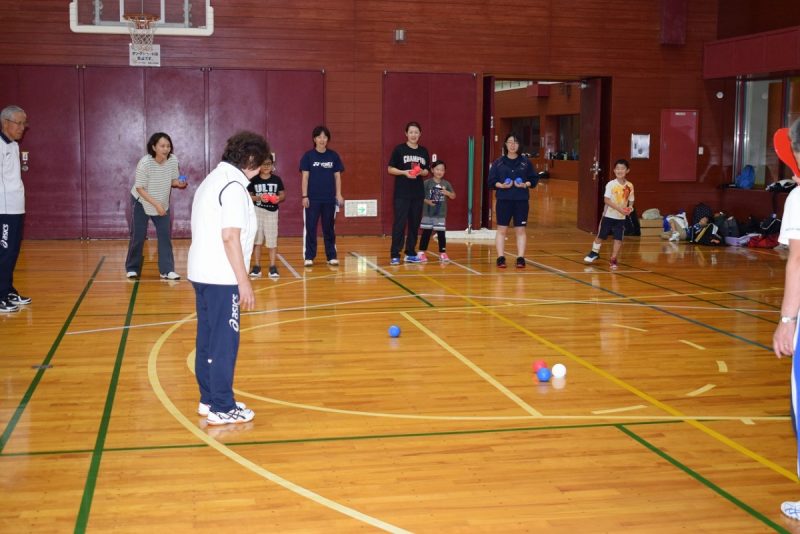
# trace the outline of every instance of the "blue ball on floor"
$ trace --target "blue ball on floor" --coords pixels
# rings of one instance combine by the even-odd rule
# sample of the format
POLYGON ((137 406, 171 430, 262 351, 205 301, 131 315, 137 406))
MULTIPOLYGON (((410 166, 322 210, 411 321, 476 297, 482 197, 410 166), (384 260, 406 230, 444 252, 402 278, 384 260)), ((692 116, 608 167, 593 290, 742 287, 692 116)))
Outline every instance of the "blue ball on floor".
POLYGON ((551 371, 550 369, 546 367, 541 367, 536 373, 537 377, 540 382, 547 382, 550 380, 551 376, 551 371))
POLYGON ((389 328, 388 332, 390 336, 390 337, 395 338, 399 337, 401 332, 401 330, 399 326, 395 325, 391 325, 389 328))

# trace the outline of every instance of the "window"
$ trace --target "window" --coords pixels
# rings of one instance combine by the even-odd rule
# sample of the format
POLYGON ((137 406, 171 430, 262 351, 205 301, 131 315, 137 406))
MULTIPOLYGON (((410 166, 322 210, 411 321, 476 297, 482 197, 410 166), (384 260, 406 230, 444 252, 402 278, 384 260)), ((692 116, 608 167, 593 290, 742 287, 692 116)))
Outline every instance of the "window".
POLYGON ((560 115, 557 117, 558 131, 557 151, 553 157, 554 159, 575 160, 579 160, 580 132, 580 115, 560 115))
POLYGON ((530 155, 529 157, 540 157, 540 118, 538 117, 519 117, 511 119, 511 131, 517 133, 521 138, 522 150, 530 155))
POLYGON ((735 148, 736 164, 734 175, 738 175, 746 165, 752 165, 755 171, 755 187, 760 188, 782 179, 791 177, 788 170, 775 155, 772 143, 772 136, 777 129, 787 126, 800 117, 800 77, 793 78, 747 81, 740 82, 738 89, 738 116, 735 148))

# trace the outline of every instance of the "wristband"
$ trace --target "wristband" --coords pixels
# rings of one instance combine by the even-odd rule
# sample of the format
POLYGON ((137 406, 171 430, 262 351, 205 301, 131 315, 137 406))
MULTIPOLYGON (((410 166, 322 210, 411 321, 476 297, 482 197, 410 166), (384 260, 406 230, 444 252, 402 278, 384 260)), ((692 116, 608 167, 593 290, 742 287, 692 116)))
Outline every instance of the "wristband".
POLYGON ((308 198, 308 196, 307 195, 303 195, 302 198, 308 198))
POLYGON ((795 322, 797 321, 797 317, 787 316, 782 316, 780 319, 780 323, 784 324, 786 323, 795 322))

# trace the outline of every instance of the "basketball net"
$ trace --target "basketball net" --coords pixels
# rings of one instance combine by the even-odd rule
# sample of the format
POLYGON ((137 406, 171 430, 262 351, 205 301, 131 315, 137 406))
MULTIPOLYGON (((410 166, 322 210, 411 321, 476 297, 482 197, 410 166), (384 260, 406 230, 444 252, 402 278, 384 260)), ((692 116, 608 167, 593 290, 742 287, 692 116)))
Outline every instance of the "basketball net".
POLYGON ((133 13, 124 15, 128 23, 132 45, 132 49, 136 52, 148 52, 152 51, 153 40, 155 28, 155 24, 159 19, 154 15, 143 13, 133 13))

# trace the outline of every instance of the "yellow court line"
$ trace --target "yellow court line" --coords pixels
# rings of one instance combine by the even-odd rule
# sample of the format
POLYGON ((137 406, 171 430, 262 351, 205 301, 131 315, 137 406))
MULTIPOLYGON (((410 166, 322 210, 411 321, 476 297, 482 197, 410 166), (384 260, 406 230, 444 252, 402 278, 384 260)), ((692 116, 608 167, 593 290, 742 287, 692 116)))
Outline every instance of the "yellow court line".
MULTIPOLYGON (((556 421, 560 420, 573 421, 587 420, 594 421, 647 421, 670 422, 684 421, 688 419, 715 421, 736 421, 753 423, 754 421, 773 422, 785 422, 791 420, 790 416, 738 416, 705 414, 707 415, 686 415, 679 417, 663 415, 610 415, 617 411, 626 411, 635 407, 592 412, 592 415, 568 415, 558 414, 554 415, 482 416, 456 415, 450 416, 379 412, 372 412, 328 407, 294 402, 264 396, 233 388, 236 398, 246 398, 295 409, 354 416, 418 420, 441 421, 496 421, 500 422, 546 420, 556 421)), ((187 368, 190 373, 194 374, 195 350, 188 352, 186 360, 187 368)), ((280 321, 263 326, 275 326, 283 323, 280 321)))
MULTIPOLYGON (((569 358, 647 402, 677 417, 685 417, 680 411, 642 391, 612 374, 592 364, 583 358, 542 337, 495 311, 484 306, 470 297, 461 295, 467 301, 515 329, 527 335, 541 344, 569 358)), ((797 474, 790 471, 760 455, 728 437, 695 420, 686 419, 686 423, 755 461, 793 481, 798 482, 797 474)), ((431 282, 456 295, 460 293, 429 276, 424 276, 431 282)))
POLYGON ((685 344, 690 346, 698 350, 706 350, 706 348, 702 346, 683 339, 679 339, 678 341, 685 344))
POLYGON ((426 334, 438 344, 454 356, 464 364, 528 413, 534 416, 542 416, 540 412, 529 405, 500 383, 498 381, 456 350, 417 320, 412 317, 405 311, 400 314, 413 324, 420 330, 426 334))
POLYGON ((706 385, 686 394, 686 396, 695 397, 693 396, 698 396, 709 391, 715 387, 715 385, 713 384, 706 384, 706 385))
POLYGON ((613 323, 612 326, 625 329, 628 329, 641 332, 647 332, 648 330, 630 326, 626 325, 619 324, 613 323))
POLYGON ((408 533, 410 532, 343 505, 279 476, 235 452, 206 433, 182 414, 167 395, 161 385, 157 370, 157 360, 162 346, 175 330, 185 323, 194 320, 195 314, 191 314, 182 321, 168 328, 158 339, 151 350, 148 359, 148 377, 152 388, 156 396, 168 412, 183 426, 191 433, 210 447, 246 469, 268 480, 318 504, 362 522, 388 532, 399 533, 408 533))
POLYGON ((728 369, 727 365, 725 361, 717 360, 718 370, 721 373, 727 373, 728 369))
POLYGON ((533 317, 550 319, 565 320, 570 320, 570 318, 566 317, 555 316, 543 315, 532 314, 528 314, 528 317, 533 317))

